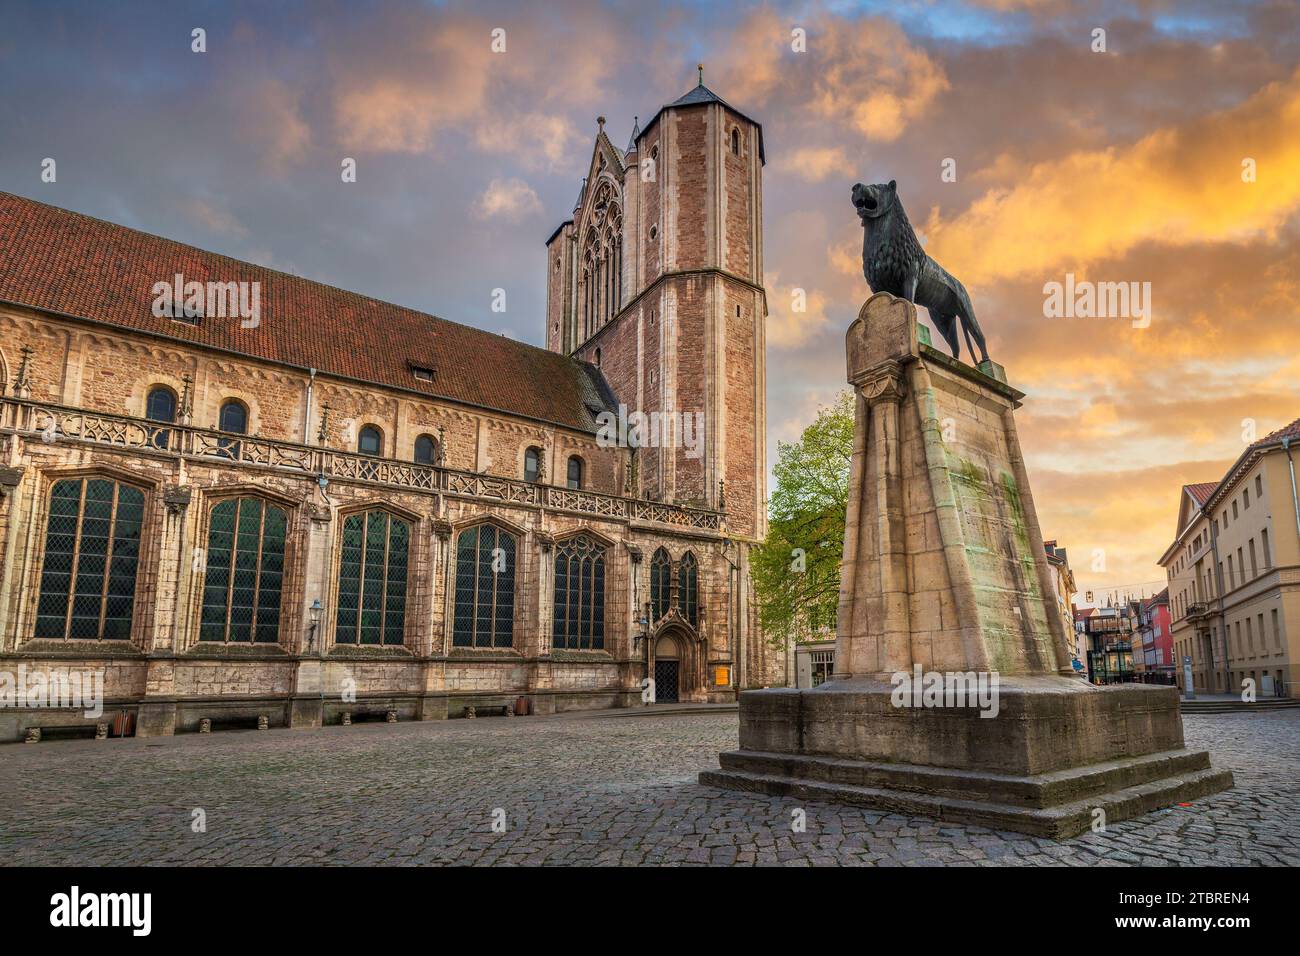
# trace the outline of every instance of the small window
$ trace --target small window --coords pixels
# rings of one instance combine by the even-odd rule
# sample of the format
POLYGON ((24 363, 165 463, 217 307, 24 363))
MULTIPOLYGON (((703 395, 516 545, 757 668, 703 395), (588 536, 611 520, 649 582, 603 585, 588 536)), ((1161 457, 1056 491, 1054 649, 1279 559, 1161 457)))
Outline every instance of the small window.
MULTIPOLYGON (((146 417, 149 421, 175 423, 177 400, 174 392, 167 387, 159 386, 149 391, 146 402, 146 417)), ((157 448, 166 448, 170 443, 171 430, 159 429, 150 436, 151 444, 157 448)))
POLYGON ((658 154, 658 148, 656 143, 652 148, 650 153, 652 160, 657 160, 658 154))
POLYGON ((368 424, 360 430, 358 440, 358 451, 362 454, 374 456, 382 455, 382 434, 378 428, 368 424))
POLYGON ((558 256, 555 261, 555 270, 558 274, 561 268, 561 260, 558 256))
POLYGON ((539 480, 541 455, 539 449, 535 447, 530 447, 525 451, 524 468, 524 479, 527 481, 535 481, 539 480))
POLYGON ((219 430, 239 434, 245 434, 247 430, 247 421, 248 417, 247 408, 241 403, 233 399, 224 403, 221 407, 219 417, 219 430))
POLYGON ((571 456, 568 461, 567 472, 567 488, 576 490, 582 488, 582 476, 583 464, 581 459, 576 456, 571 456))
POLYGON ((419 464, 432 465, 436 464, 436 452, 437 444, 435 439, 428 434, 417 437, 414 446, 414 461, 419 464))
POLYGON ((412 373, 417 380, 428 382, 434 381, 434 371, 428 367, 411 366, 412 373))
POLYGON ((649 232, 649 236, 652 241, 657 238, 657 225, 651 225, 649 232))
POLYGON ((731 132, 731 152, 735 155, 739 155, 740 149, 739 129, 733 128, 731 132))
POLYGON ((598 368, 601 367, 602 355, 600 347, 597 347, 595 351, 595 364, 598 368))
MULTIPOLYGON (((228 400, 220 407, 218 419, 218 427, 220 431, 238 434, 247 434, 248 410, 242 403, 236 400, 228 400)), ((218 449, 221 455, 237 460, 241 457, 242 443, 222 438, 218 443, 218 449)))

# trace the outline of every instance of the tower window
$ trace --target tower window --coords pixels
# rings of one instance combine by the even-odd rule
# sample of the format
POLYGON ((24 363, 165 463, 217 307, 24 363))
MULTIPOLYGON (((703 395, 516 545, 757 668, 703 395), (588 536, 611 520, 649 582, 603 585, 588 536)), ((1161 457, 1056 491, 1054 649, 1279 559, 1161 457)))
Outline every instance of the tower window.
POLYGON ((595 363, 598 368, 601 367, 601 363, 602 355, 600 347, 597 347, 595 351, 595 363))
POLYGON ((731 152, 735 155, 739 155, 740 149, 739 129, 733 128, 731 132, 731 152))
POLYGON ((657 238, 657 225, 651 225, 649 232, 649 236, 652 241, 657 238))

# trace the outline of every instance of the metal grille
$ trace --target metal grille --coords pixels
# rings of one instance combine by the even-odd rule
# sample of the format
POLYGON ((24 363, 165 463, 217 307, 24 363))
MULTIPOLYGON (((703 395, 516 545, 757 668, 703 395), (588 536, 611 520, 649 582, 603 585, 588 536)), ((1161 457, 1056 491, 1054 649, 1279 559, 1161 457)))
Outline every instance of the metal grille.
POLYGON ((455 619, 453 629, 453 645, 460 646, 509 648, 513 645, 513 627, 516 543, 512 535, 491 525, 482 525, 461 532, 457 539, 455 619))
POLYGON ((650 596, 652 615, 652 621, 657 621, 667 613, 670 605, 671 585, 671 560, 668 554, 663 548, 658 548, 652 557, 650 569, 650 596))
POLYGON ((556 547, 555 568, 553 645, 558 648, 577 649, 604 649, 605 549, 584 533, 568 540, 556 547))
POLYGON ((678 702, 679 696, 679 660, 656 660, 655 665, 655 702, 660 703, 678 702))
POLYGON ((220 502, 211 511, 200 632, 200 640, 213 641, 275 643, 278 638, 287 521, 285 511, 256 498, 246 497, 220 502))
POLYGON ((36 626, 36 637, 91 639, 129 639, 130 635, 143 513, 144 494, 133 487, 104 479, 68 479, 57 482, 52 488, 36 626))
POLYGON ((381 510, 348 516, 343 525, 343 543, 340 563, 336 637, 336 643, 401 645, 404 640, 405 612, 409 553, 409 525, 381 510))

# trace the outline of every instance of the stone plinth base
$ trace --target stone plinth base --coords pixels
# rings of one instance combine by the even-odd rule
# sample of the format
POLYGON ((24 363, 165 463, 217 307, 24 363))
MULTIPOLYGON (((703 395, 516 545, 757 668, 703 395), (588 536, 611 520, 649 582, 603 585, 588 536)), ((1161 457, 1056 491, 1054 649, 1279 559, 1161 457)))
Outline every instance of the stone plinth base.
POLYGON ((1231 772, 1211 770, 1208 753, 1185 750, 1176 688, 1132 685, 1097 688, 1074 679, 1045 677, 1001 682, 995 716, 981 717, 979 709, 964 707, 897 707, 889 684, 866 681, 834 681, 812 690, 767 690, 742 693, 740 704, 740 750, 720 755, 721 770, 701 773, 701 784, 816 800, 824 800, 1064 839, 1089 829, 1100 807, 1108 824, 1231 787, 1231 772))

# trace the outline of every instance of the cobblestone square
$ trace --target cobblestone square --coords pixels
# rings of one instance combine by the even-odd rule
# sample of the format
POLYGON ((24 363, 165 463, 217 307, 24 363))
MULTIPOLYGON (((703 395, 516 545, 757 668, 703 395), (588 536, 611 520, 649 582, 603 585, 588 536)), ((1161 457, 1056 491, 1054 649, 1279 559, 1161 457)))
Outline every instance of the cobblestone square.
POLYGON ((0 853, 9 864, 64 865, 384 864, 389 865, 964 865, 1300 865, 1300 710, 1268 714, 1189 715, 1184 718, 1188 747, 1209 748, 1215 765, 1234 771, 1237 786, 1226 793, 1063 842, 818 803, 806 803, 807 831, 792 833, 793 802, 701 787, 695 775, 738 742, 736 714, 609 715, 361 725, 310 731, 239 732, 102 742, 72 741, 0 748, 0 853), (193 832, 195 810, 203 810, 207 832, 193 832), (492 829, 504 810, 505 831, 492 829))

